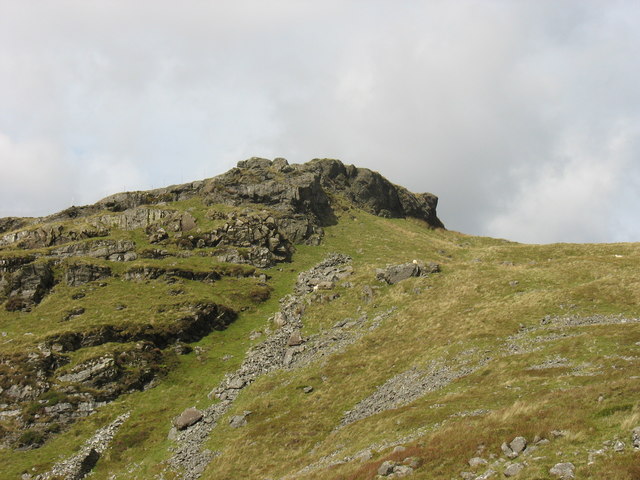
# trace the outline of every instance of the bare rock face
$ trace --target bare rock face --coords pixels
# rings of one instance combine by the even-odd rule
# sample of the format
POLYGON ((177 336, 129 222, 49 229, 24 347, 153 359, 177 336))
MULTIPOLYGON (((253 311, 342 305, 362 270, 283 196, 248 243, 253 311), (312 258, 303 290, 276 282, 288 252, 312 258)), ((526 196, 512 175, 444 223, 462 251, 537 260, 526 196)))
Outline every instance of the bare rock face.
POLYGON ((84 263, 77 263, 68 265, 65 274, 65 280, 68 285, 72 286, 76 286, 84 284, 111 276, 111 269, 108 267, 101 266, 84 263))
POLYGON ((52 268, 49 263, 32 263, 21 267, 7 279, 4 282, 5 297, 9 297, 9 301, 17 304, 16 300, 21 301, 24 308, 40 302, 47 293, 54 285, 54 277, 52 268))
MULTIPOLYGON (((107 197, 91 207, 83 207, 79 215, 88 214, 97 208, 107 209, 113 212, 123 212, 142 206, 187 199, 200 195, 210 204, 222 203, 235 206, 260 204, 281 211, 284 217, 290 220, 289 226, 300 220, 299 215, 312 219, 312 226, 330 225, 336 222, 330 196, 340 193, 356 206, 376 215, 387 217, 410 217, 422 219, 431 227, 443 229, 443 224, 436 216, 437 197, 431 193, 414 194, 402 187, 393 184, 378 173, 367 169, 344 164, 336 159, 316 159, 304 164, 290 165, 285 159, 279 158, 273 161, 254 157, 237 163, 237 167, 215 178, 143 192, 126 192, 107 197)), ((301 227, 290 228, 286 226, 281 231, 289 230, 288 235, 293 243, 300 243, 309 229, 309 225, 301 227)), ((137 216, 131 221, 138 222, 137 216)))

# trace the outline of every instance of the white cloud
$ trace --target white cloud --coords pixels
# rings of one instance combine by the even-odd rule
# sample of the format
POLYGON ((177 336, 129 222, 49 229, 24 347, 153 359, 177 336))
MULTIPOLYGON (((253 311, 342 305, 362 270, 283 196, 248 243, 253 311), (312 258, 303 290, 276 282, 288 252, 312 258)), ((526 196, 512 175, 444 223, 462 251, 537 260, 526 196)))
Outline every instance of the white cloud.
POLYGON ((0 167, 1 171, 0 180, 0 216, 35 216, 49 213, 52 205, 60 206, 72 199, 67 193, 73 181, 69 166, 65 164, 57 146, 45 141, 16 142, 7 135, 0 133, 0 167))
POLYGON ((63 0, 55 3, 29 2, 0 2, 0 131, 10 138, 0 167, 14 177, 16 159, 29 150, 33 165, 50 165, 47 187, 15 186, 10 203, 0 192, 4 214, 22 214, 63 207, 69 192, 82 201, 94 201, 93 194, 171 184, 220 173, 247 156, 284 156, 297 163, 326 155, 379 170, 394 182, 440 195, 439 213, 448 228, 526 241, 640 239, 640 224, 631 213, 638 204, 637 184, 640 174, 638 130, 628 126, 640 124, 640 65, 633 61, 640 49, 640 5, 631 1, 475 1, 295 1, 181 2, 141 0, 136 2, 63 0), (541 237, 540 206, 554 206, 541 237), (622 136, 624 148, 611 147, 622 136))

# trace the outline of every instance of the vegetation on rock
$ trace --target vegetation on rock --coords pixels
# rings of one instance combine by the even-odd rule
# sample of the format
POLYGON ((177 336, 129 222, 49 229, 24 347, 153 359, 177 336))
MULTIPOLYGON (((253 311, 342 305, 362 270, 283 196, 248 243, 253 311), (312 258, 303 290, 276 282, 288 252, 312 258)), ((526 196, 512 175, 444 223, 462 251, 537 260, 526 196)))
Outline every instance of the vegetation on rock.
POLYGON ((445 231, 436 215, 436 197, 412 194, 372 172, 327 159, 292 166, 283 160, 249 159, 220 177, 154 191, 121 193, 90 206, 72 208, 43 219, 0 219, 0 438, 1 478, 81 478, 88 472, 97 480, 165 478, 244 479, 500 478, 578 478, 639 479, 640 451, 640 246, 636 244, 586 245, 527 245, 445 231))

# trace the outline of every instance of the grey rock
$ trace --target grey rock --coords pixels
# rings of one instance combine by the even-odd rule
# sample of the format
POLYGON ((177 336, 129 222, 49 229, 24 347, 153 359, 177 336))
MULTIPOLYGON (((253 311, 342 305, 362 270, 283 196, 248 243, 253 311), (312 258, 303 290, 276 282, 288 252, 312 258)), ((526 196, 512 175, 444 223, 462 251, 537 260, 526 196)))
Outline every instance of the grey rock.
POLYGON ((396 465, 393 469, 393 477, 398 478, 400 478, 408 476, 413 474, 415 470, 411 467, 407 465, 396 465))
POLYGON ((361 461, 365 461, 369 460, 373 457, 373 453, 371 450, 367 449, 360 452, 354 456, 354 459, 361 461))
POLYGON ((306 386, 303 388, 303 392, 307 394, 313 392, 313 390, 314 390, 312 386, 306 386))
POLYGON ((39 303, 54 285, 55 281, 52 267, 50 263, 33 263, 19 267, 17 271, 9 276, 5 281, 4 291, 6 292, 6 297, 13 298, 18 298, 25 302, 25 306, 39 303))
POLYGON ((233 428, 240 428, 246 426, 248 422, 247 421, 247 416, 251 413, 249 412, 244 412, 243 414, 239 415, 232 416, 229 421, 229 425, 233 428))
POLYGON ((496 475, 496 471, 495 471, 491 469, 488 470, 482 474, 476 477, 475 480, 486 480, 496 475))
POLYGON ((288 161, 285 158, 279 157, 277 158, 276 158, 272 161, 271 166, 274 170, 282 172, 287 170, 287 168, 289 165, 288 161))
POLYGON ((640 449, 640 426, 639 426, 632 429, 631 434, 631 439, 632 445, 634 449, 640 449))
POLYGON ((303 340, 301 335, 299 331, 294 331, 290 336, 288 342, 287 341, 288 346, 297 346, 302 344, 303 340))
POLYGON ((265 169, 271 167, 272 161, 264 158, 256 157, 251 157, 251 158, 237 162, 237 168, 248 169, 265 169))
POLYGON ((406 451, 406 447, 402 446, 403 445, 399 445, 395 447, 394 446, 393 453, 397 453, 406 451))
POLYGON ((616 452, 621 452, 625 450, 625 443, 619 440, 616 440, 613 446, 613 450, 616 452))
POLYGON ((468 462, 469 466, 473 468, 486 465, 488 464, 487 460, 484 459, 480 457, 472 457, 468 462))
POLYGON ((285 315, 281 312, 277 312, 274 316, 273 318, 273 322, 278 328, 282 327, 287 323, 285 315))
POLYGON ((199 410, 192 407, 185 410, 175 419, 173 423, 177 430, 183 430, 195 424, 200 421, 203 417, 203 413, 199 410))
POLYGON ((549 471, 550 474, 555 476, 563 480, 569 480, 575 478, 575 467, 572 463, 568 462, 564 462, 562 463, 558 463, 552 467, 549 471))
POLYGON ((125 261, 126 257, 129 261, 134 259, 135 243, 129 240, 100 239, 84 242, 65 245, 52 249, 49 253, 49 257, 62 258, 67 258, 77 256, 86 256, 86 257, 107 259, 113 261, 125 261))
POLYGON ((504 455, 511 459, 516 458, 518 454, 515 453, 506 442, 503 442, 501 446, 501 450, 503 451, 504 455))
POLYGON ((68 285, 72 286, 76 286, 103 279, 111 276, 111 270, 109 267, 96 265, 85 263, 74 263, 67 266, 65 273, 65 280, 68 285))
POLYGON ((514 463, 509 465, 508 465, 503 472, 505 477, 510 477, 518 475, 524 468, 524 465, 520 463, 514 463))
POLYGON ((512 451, 517 455, 518 455, 523 452, 527 445, 527 443, 526 438, 520 436, 515 438, 510 442, 509 446, 512 451))
POLYGON ((420 272, 418 264, 408 263, 390 266, 385 269, 378 269, 376 272, 376 278, 389 284, 395 284, 406 279, 419 276, 420 272))
POLYGON ((114 359, 113 356, 104 356, 86 361, 77 366, 69 373, 58 376, 58 380, 63 382, 82 383, 91 386, 99 386, 113 380, 117 379, 121 372, 114 359))
POLYGON ((395 284, 411 277, 425 276, 431 273, 436 273, 440 271, 439 264, 431 263, 426 266, 420 262, 415 261, 413 262, 389 266, 384 269, 376 269, 376 278, 389 284, 395 284))
POLYGON ((238 376, 239 377, 233 377, 228 383, 228 388, 235 389, 241 389, 245 386, 246 382, 244 379, 238 376))
POLYGON ((384 461, 379 467, 377 471, 378 475, 384 476, 388 476, 392 474, 396 465, 396 463, 392 461, 384 461))

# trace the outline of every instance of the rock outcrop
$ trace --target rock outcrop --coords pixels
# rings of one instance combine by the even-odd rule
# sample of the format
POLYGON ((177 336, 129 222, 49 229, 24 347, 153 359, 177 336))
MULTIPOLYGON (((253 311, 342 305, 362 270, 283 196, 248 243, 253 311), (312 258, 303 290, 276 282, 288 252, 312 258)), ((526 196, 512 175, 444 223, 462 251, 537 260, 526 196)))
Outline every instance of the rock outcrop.
POLYGON ((424 263, 414 260, 413 262, 396 265, 390 265, 383 269, 376 269, 376 277, 379 281, 383 281, 389 284, 395 284, 411 277, 427 276, 430 274, 440 272, 440 266, 433 262, 426 265, 424 263))
POLYGON ((41 263, 32 263, 21 266, 11 275, 3 276, 3 280, 0 283, 4 285, 4 292, 0 292, 0 297, 9 298, 6 308, 15 310, 28 308, 32 305, 39 303, 46 294, 53 286, 55 282, 52 267, 50 263, 45 262, 41 263))

